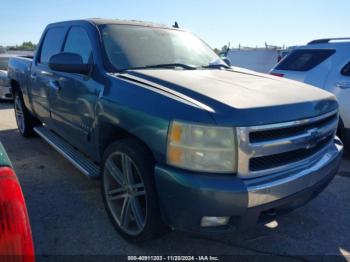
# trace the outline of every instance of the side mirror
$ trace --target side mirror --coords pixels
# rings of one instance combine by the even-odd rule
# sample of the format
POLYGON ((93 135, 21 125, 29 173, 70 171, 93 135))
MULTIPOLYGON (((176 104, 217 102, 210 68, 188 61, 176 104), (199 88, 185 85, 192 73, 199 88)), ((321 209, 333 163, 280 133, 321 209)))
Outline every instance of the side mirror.
POLYGON ((228 66, 229 66, 233 65, 231 64, 231 60, 228 58, 226 57, 222 59, 228 66))
POLYGON ((84 64, 81 56, 77 54, 73 53, 66 52, 63 52, 56 54, 51 57, 48 64, 49 68, 53 70, 58 71, 70 73, 84 74, 85 75, 89 74, 92 66, 89 64, 84 64))

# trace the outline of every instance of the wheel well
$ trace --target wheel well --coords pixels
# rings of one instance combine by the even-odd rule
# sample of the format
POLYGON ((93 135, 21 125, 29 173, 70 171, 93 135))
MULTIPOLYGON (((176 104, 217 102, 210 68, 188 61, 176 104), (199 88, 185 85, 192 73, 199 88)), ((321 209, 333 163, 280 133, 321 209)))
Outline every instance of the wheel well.
POLYGON ((350 136, 345 127, 344 123, 341 118, 339 118, 339 122, 337 132, 337 136, 343 141, 347 148, 348 147, 350 146, 348 144, 350 140, 350 136))
POLYGON ((337 131, 337 136, 341 137, 343 134, 344 125, 342 120, 340 117, 339 120, 337 131))
POLYGON ((125 130, 126 129, 121 128, 109 123, 101 123, 99 129, 99 135, 98 139, 99 149, 99 153, 100 159, 102 159, 104 152, 109 145, 119 140, 129 138, 127 139, 132 139, 136 141, 141 145, 148 151, 150 156, 155 160, 152 150, 140 139, 134 135, 125 130))
POLYGON ((17 91, 20 91, 20 87, 19 83, 15 80, 11 80, 10 84, 11 88, 11 92, 13 96, 14 96, 17 91))

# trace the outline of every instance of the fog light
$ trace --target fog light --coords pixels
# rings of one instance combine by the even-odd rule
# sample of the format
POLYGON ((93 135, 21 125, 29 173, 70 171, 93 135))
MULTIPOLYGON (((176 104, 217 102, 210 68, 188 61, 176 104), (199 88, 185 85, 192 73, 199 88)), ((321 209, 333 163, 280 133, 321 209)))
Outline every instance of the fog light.
POLYGON ((273 221, 266 224, 265 223, 265 227, 271 228, 269 229, 277 228, 279 224, 278 223, 276 220, 273 221))
POLYGON ((229 217, 208 217, 204 216, 206 217, 202 217, 201 222, 201 227, 209 227, 222 226, 227 225, 229 221, 229 217))

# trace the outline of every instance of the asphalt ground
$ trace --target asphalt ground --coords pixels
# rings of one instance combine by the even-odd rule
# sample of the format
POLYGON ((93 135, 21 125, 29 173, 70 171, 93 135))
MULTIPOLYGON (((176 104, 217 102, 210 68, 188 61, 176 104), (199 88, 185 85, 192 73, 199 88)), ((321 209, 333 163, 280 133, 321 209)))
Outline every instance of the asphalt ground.
POLYGON ((0 105, 0 140, 6 149, 21 183, 29 213, 38 260, 52 257, 79 256, 93 257, 118 255, 126 259, 125 255, 193 255, 234 256, 243 260, 247 258, 264 258, 286 260, 318 261, 324 259, 350 260, 350 160, 343 160, 340 172, 326 189, 320 195, 305 206, 298 209, 287 215, 279 218, 272 228, 265 225, 259 225, 245 232, 212 237, 205 237, 172 230, 160 239, 137 245, 131 244, 122 239, 115 231, 108 218, 103 205, 100 190, 100 181, 88 179, 43 140, 38 137, 27 139, 23 138, 17 130, 13 111, 11 103, 3 102, 0 105))

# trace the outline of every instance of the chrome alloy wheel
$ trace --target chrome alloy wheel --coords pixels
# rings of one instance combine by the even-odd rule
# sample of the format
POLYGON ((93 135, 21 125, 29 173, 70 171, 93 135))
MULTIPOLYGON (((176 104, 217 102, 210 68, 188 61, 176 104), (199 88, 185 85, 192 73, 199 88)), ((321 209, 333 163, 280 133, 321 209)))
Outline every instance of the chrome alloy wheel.
POLYGON ((15 111, 16 123, 17 121, 18 128, 21 133, 24 133, 25 129, 25 124, 23 108, 21 99, 19 95, 17 94, 15 97, 14 105, 15 111))
POLYGON ((121 230, 130 235, 137 235, 141 233, 145 226, 147 214, 146 215, 147 205, 147 201, 145 187, 140 173, 134 161, 124 153, 117 152, 110 155, 105 162, 104 175, 105 176, 104 183, 104 192, 107 204, 117 224, 121 230))

